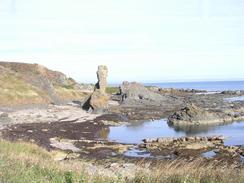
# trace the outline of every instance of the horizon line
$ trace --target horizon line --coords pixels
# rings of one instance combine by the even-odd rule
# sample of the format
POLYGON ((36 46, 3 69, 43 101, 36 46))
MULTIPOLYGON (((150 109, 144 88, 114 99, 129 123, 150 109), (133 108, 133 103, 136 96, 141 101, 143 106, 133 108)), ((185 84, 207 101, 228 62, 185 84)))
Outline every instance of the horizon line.
MULTIPOLYGON (((230 79, 232 80, 202 80, 182 81, 183 80, 177 81, 156 81, 150 82, 134 81, 129 81, 132 82, 136 82, 146 84, 152 84, 167 83, 197 83, 212 82, 212 83, 219 82, 244 82, 244 79, 232 79, 234 80, 230 79)), ((108 82, 108 86, 109 85, 119 84, 125 81, 120 81, 122 82, 108 82)), ((89 83, 91 83, 90 81, 89 83)))

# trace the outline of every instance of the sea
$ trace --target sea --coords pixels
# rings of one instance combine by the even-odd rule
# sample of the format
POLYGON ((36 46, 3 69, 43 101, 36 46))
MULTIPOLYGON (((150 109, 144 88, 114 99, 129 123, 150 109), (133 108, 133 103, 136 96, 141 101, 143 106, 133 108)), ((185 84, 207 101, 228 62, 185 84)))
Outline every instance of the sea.
POLYGON ((156 83, 144 83, 144 85, 149 86, 157 86, 163 88, 168 88, 187 89, 195 89, 200 90, 215 91, 235 90, 244 90, 244 80, 242 81, 212 81, 194 82, 174 82, 156 83))
MULTIPOLYGON (((194 136, 205 136, 222 135, 228 138, 224 141, 225 145, 244 145, 244 121, 237 121, 229 124, 209 125, 189 127, 190 128, 184 127, 182 128, 169 126, 167 123, 167 119, 161 119, 153 122, 149 121, 135 123, 127 125, 117 126, 111 126, 109 132, 108 139, 119 142, 124 143, 140 143, 143 139, 147 138, 168 137, 194 136)), ((170 88, 189 89, 206 90, 211 93, 212 92, 216 92, 228 90, 244 90, 244 81, 213 81, 211 82, 189 82, 155 83, 144 83, 144 85, 151 86, 157 86, 163 88, 170 88)), ((227 98, 226 102, 230 101, 232 102, 239 101, 243 101, 244 97, 242 95, 241 97, 227 98)), ((133 155, 138 156, 138 154, 133 151, 133 155)), ((131 153, 130 151, 126 153, 131 153)))

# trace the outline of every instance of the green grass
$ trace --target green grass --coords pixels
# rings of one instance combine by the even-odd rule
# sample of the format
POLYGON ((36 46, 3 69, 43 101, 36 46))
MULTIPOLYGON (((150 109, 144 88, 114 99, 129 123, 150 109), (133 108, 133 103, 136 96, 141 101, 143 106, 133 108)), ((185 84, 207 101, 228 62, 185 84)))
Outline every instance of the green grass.
POLYGON ((119 87, 107 87, 106 89, 106 93, 111 94, 116 94, 120 92, 119 87))
POLYGON ((109 178, 103 177, 91 177, 85 174, 82 168, 82 163, 77 162, 75 163, 64 163, 57 162, 53 160, 54 152, 48 152, 37 146, 33 144, 21 143, 13 143, 6 141, 0 141, 0 183, 27 183, 31 182, 40 183, 70 183, 93 182, 106 182, 114 180, 109 178))
POLYGON ((161 182, 170 183, 229 183, 239 183, 244 182, 243 169, 236 169, 231 166, 225 165, 227 166, 216 167, 211 164, 203 166, 201 161, 185 162, 176 161, 155 165, 155 168, 145 172, 143 171, 137 172, 134 178, 130 179, 123 177, 123 175, 115 177, 101 176, 96 175, 92 176, 88 175, 84 168, 84 160, 74 160, 58 162, 54 160, 55 155, 62 152, 55 151, 49 152, 37 146, 37 145, 20 142, 13 143, 4 140, 0 140, 0 182, 5 183, 25 183, 29 182, 42 183, 80 183, 84 182, 105 183, 109 182, 120 183, 157 183, 161 182))

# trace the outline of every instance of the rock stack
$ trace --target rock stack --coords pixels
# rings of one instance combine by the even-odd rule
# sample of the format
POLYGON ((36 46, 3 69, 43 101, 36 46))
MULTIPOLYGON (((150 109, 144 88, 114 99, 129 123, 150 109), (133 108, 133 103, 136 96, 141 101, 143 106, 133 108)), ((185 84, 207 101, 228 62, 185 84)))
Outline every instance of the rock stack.
POLYGON ((107 109, 108 102, 109 98, 107 94, 106 93, 107 82, 108 70, 106 66, 102 65, 101 65, 98 67, 97 76, 98 81, 95 86, 94 91, 90 97, 87 102, 88 104, 88 108, 91 109, 96 112, 99 112, 104 110, 107 109))
POLYGON ((96 90, 100 90, 98 91, 102 94, 106 94, 107 80, 108 73, 108 69, 107 66, 101 65, 99 67, 98 65, 97 77, 98 81, 95 88, 95 92, 96 90))

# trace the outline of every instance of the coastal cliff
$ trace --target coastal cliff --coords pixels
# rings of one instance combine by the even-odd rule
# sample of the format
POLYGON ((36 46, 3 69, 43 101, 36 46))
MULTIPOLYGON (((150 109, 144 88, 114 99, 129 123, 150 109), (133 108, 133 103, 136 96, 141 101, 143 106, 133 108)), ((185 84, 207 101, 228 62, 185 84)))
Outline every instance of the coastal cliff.
POLYGON ((81 85, 71 78, 69 78, 64 74, 60 72, 50 70, 45 67, 38 64, 32 64, 9 62, 0 62, 0 106, 4 107, 21 106, 25 105, 42 104, 46 104, 53 103, 58 104, 66 102, 73 100, 80 100, 84 98, 87 94, 81 89, 81 85))

